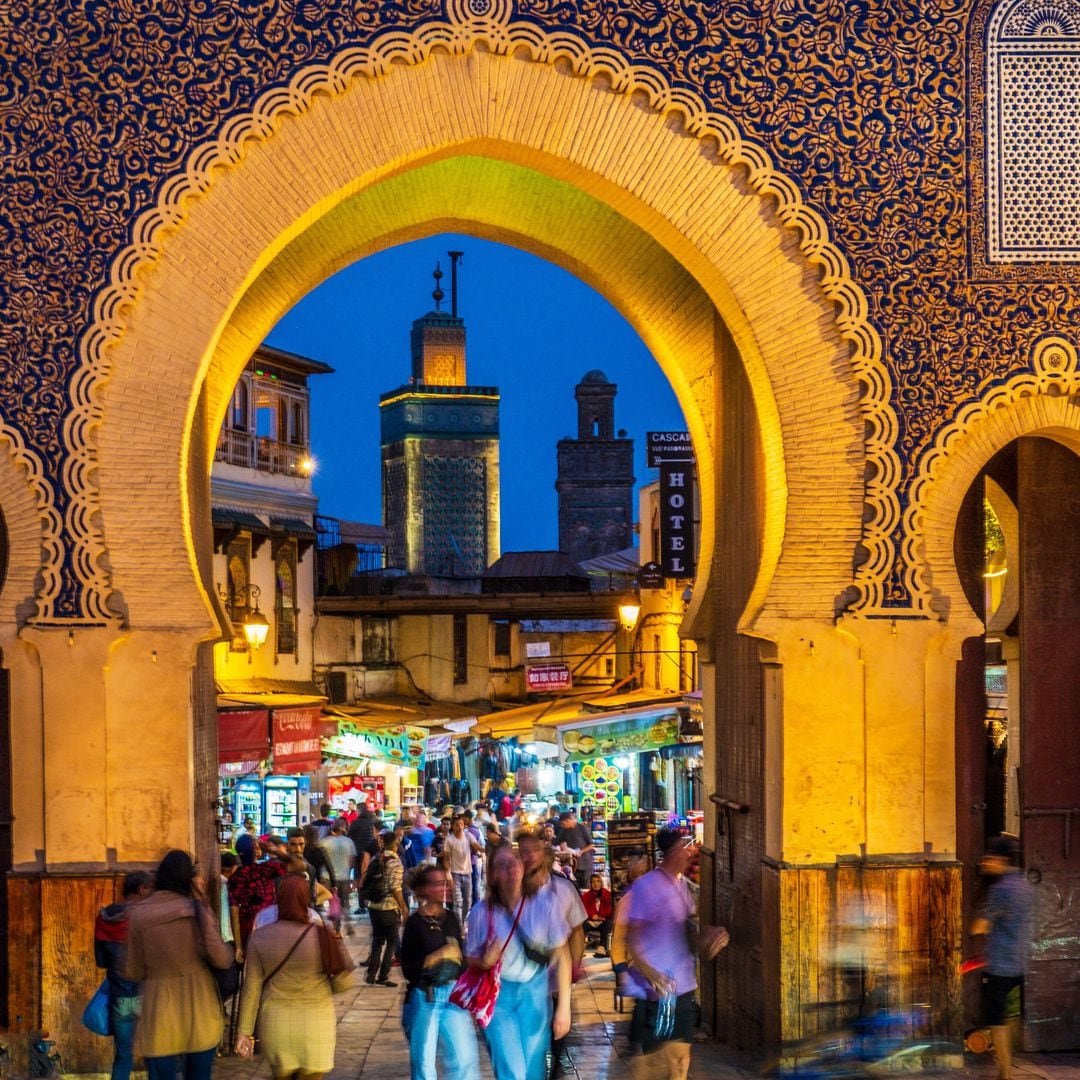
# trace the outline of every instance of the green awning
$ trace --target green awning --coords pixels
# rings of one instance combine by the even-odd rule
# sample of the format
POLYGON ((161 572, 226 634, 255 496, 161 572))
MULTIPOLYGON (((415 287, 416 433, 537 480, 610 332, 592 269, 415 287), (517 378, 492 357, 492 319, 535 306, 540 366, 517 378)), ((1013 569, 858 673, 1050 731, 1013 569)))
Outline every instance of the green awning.
POLYGON ((212 510, 212 523, 215 528, 230 528, 236 530, 246 530, 266 533, 269 526, 251 512, 229 508, 215 507, 212 510))
POLYGON ((316 532, 312 525, 300 519, 282 518, 271 517, 271 525, 273 529, 299 538, 316 539, 316 532))

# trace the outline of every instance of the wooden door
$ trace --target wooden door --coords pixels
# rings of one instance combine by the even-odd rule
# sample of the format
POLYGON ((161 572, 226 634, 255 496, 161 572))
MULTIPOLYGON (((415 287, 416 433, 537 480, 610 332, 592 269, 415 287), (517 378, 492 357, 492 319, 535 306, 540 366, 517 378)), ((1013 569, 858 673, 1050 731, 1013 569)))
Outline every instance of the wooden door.
POLYGON ((1024 438, 1019 446, 1021 709, 1020 790, 1025 868, 1037 889, 1034 954, 1024 993, 1024 1046, 1030 1050, 1080 1049, 1080 642, 1080 458, 1061 445, 1048 439, 1024 438))

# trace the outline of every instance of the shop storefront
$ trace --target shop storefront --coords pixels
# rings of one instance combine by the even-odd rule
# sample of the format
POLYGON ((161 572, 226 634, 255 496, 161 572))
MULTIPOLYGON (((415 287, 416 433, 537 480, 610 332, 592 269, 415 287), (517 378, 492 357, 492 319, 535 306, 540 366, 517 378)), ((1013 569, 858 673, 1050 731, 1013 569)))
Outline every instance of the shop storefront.
POLYGON ((263 706, 231 699, 219 705, 219 838, 223 844, 231 844, 236 832, 250 823, 258 834, 269 832, 281 833, 311 821, 310 777, 321 764, 320 730, 322 698, 263 706))

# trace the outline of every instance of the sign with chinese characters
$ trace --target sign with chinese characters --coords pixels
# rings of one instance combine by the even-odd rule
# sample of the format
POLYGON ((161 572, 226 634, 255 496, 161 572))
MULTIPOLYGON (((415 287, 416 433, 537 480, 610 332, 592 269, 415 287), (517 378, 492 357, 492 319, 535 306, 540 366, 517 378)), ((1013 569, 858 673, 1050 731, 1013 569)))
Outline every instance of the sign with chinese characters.
POLYGON ((526 669, 526 685, 529 692, 561 691, 572 688, 572 678, 569 665, 562 663, 528 665, 526 669))
POLYGON ((561 729, 562 745, 569 761, 583 761, 598 755, 612 755, 638 753, 678 743, 679 717, 676 710, 662 711, 576 729, 561 729))
POLYGON ((526 654, 527 658, 543 658, 550 657, 551 653, 550 642, 544 641, 538 642, 526 642, 526 654))
POLYGON ((665 577, 677 579, 694 577, 695 556, 694 547, 694 502, 695 468, 691 464, 664 464, 660 470, 660 562, 665 577))

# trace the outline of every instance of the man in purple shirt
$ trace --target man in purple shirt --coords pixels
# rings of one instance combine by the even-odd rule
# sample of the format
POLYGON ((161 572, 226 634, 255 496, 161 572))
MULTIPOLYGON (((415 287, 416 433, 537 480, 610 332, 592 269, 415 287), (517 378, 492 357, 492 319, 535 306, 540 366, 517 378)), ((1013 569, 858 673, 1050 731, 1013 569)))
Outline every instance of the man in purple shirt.
POLYGON ((729 942, 728 931, 717 927, 704 928, 699 932, 694 921, 694 904, 683 876, 699 855, 693 841, 670 828, 659 832, 655 840, 662 857, 662 865, 639 878, 624 900, 629 903, 627 934, 629 963, 616 965, 617 978, 631 996, 637 996, 627 983, 636 982, 645 998, 635 1001, 630 1037, 641 1045, 642 1055, 633 1060, 635 1077, 686 1078, 689 1073, 692 1044, 698 1017, 696 967, 697 953, 712 961, 729 942), (664 994, 675 994, 674 1021, 669 1035, 656 1035, 657 1004, 664 994))

